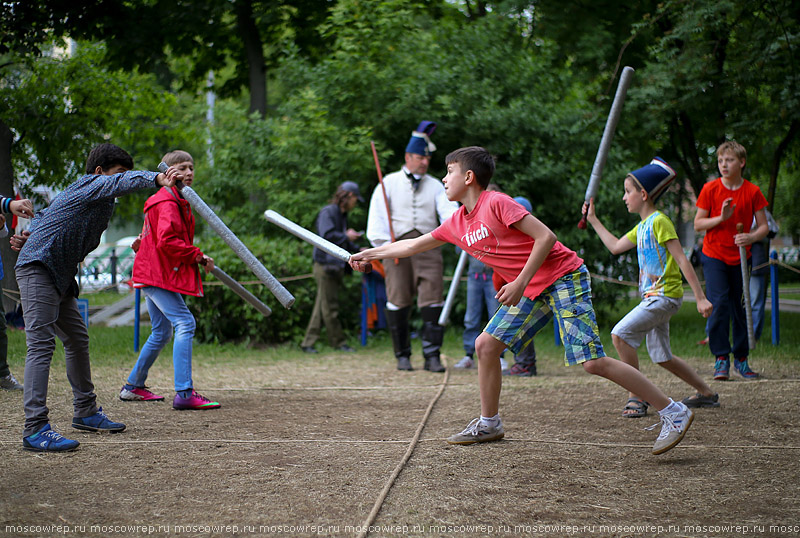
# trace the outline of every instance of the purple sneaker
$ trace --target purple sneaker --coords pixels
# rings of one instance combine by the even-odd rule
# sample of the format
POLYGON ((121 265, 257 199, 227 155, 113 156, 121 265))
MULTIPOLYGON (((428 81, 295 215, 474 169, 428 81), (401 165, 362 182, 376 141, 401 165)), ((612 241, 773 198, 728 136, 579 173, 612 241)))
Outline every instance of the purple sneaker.
POLYGON ((713 379, 716 380, 729 380, 730 359, 726 356, 720 356, 716 359, 715 363, 713 379))
POLYGON ((735 358, 734 362, 734 367, 737 372, 740 376, 746 380, 754 380, 759 378, 759 374, 753 371, 749 366, 747 357, 740 360, 735 358))
POLYGON ((212 401, 193 390, 190 398, 183 398, 177 393, 173 401, 173 408, 179 410, 198 410, 219 408, 221 404, 212 401))
POLYGON ((145 387, 141 388, 137 387, 133 387, 131 390, 127 389, 123 385, 118 398, 123 401, 163 401, 165 396, 160 396, 153 393, 145 387))

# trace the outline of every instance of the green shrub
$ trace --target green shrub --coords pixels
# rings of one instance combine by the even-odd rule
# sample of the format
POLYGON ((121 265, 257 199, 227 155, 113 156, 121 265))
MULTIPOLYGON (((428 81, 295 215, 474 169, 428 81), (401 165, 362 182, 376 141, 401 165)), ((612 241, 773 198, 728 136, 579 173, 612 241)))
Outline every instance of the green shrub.
MULTIPOLYGON (((196 339, 202 342, 244 342, 252 345, 285 343, 302 339, 313 308, 317 286, 311 276, 312 264, 312 246, 291 236, 272 238, 238 235, 240 239, 277 280, 304 275, 308 278, 290 279, 282 283, 295 298, 294 306, 285 309, 264 284, 245 284, 246 288, 274 311, 269 317, 265 317, 224 285, 217 285, 218 281, 212 276, 204 274, 205 297, 187 299, 187 304, 196 318, 196 339)), ((249 268, 220 237, 203 237, 197 244, 203 251, 214 259, 217 266, 239 282, 252 282, 258 280, 249 268)), ((356 334, 359 327, 361 279, 356 275, 345 276, 343 288, 340 292, 340 319, 345 330, 356 334)))

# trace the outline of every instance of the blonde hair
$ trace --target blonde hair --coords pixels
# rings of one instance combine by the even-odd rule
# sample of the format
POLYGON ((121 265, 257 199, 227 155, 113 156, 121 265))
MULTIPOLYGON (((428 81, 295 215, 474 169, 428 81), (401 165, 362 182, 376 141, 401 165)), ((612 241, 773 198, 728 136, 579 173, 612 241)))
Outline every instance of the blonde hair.
POLYGON ((163 162, 170 166, 173 166, 183 162, 193 162, 193 158, 188 152, 181 150, 174 150, 164 155, 162 159, 163 162))
POLYGON ((730 140, 722 143, 717 149, 717 156, 719 156, 726 152, 730 151, 738 158, 743 160, 746 159, 747 155, 746 149, 742 145, 735 141, 730 140))

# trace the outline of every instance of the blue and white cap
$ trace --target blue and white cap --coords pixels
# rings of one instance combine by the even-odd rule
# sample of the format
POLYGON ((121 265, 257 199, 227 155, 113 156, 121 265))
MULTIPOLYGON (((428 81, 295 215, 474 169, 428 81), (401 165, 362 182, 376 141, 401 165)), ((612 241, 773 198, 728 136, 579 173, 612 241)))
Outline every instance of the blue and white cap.
POLYGON ((649 164, 637 170, 631 172, 628 174, 635 178, 648 194, 654 203, 667 189, 676 176, 676 172, 661 158, 655 157, 649 164))
POLYGON ((430 137, 436 129, 436 123, 429 121, 422 121, 419 125, 416 130, 412 132, 411 137, 404 152, 426 156, 430 156, 432 152, 436 150, 436 146, 431 142, 430 137))

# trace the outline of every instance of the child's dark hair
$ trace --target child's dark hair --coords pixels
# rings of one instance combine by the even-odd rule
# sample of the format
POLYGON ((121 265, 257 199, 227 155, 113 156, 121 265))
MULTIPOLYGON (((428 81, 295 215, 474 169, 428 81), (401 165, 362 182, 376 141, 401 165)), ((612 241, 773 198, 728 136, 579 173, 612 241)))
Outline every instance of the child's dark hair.
POLYGON ((129 170, 133 170, 133 158, 124 150, 114 144, 104 143, 93 148, 89 153, 86 164, 86 174, 94 174, 98 165, 102 170, 106 171, 116 165, 120 165, 129 170))
POLYGON ((492 178, 495 168, 495 162, 494 158, 484 147, 475 146, 459 148, 447 155, 445 159, 445 164, 451 164, 455 163, 459 164, 462 171, 472 170, 479 184, 483 189, 487 188, 492 178))

